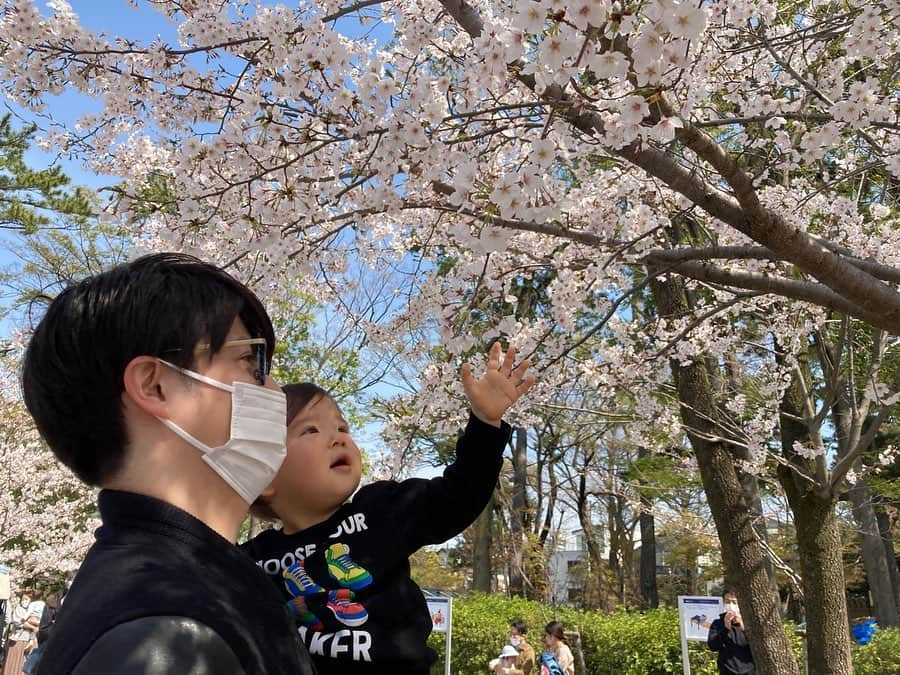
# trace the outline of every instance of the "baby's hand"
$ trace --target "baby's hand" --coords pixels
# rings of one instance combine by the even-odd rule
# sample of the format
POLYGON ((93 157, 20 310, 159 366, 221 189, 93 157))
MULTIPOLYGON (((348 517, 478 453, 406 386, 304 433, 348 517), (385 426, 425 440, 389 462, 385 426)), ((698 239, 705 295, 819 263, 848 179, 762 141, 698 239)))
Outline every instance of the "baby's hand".
POLYGON ((516 350, 510 346, 501 362, 502 349, 499 342, 495 342, 490 349, 486 373, 481 378, 476 380, 468 363, 462 365, 461 376, 464 389, 474 415, 486 423, 499 427, 504 413, 534 384, 534 376, 524 377, 530 365, 530 361, 524 361, 513 369, 516 350))

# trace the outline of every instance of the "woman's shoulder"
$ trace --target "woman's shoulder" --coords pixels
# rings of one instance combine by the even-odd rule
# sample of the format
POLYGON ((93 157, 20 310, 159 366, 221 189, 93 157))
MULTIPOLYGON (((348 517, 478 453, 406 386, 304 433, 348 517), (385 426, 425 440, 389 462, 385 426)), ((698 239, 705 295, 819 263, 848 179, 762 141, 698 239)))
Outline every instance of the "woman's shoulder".
POLYGON ((562 642, 557 649, 557 659, 564 668, 568 668, 570 665, 574 665, 574 656, 569 646, 562 642))

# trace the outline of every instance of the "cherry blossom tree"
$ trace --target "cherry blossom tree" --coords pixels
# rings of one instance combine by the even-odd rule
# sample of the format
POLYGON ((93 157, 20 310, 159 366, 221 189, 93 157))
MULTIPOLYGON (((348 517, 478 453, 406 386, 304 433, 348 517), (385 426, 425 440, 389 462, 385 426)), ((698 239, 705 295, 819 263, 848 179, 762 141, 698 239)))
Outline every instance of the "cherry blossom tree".
MULTIPOLYGON (((651 395, 636 396, 636 410, 649 429, 634 428, 635 441, 653 449, 652 425, 674 425, 690 436, 729 568, 753 602, 748 613, 758 660, 769 673, 798 673, 761 577, 744 574, 762 560, 741 488, 739 471, 761 471, 770 461, 787 468, 800 497, 791 503, 811 521, 833 512, 833 498, 879 425, 892 411, 893 381, 873 372, 869 414, 856 416, 840 457, 831 466, 815 432, 821 411, 789 395, 800 384, 809 337, 848 316, 882 330, 884 349, 895 350, 900 316, 897 190, 900 177, 896 0, 780 4, 771 0, 726 0, 714 2, 557 0, 301 2, 293 9, 273 3, 147 0, 177 27, 176 43, 99 35, 84 28, 66 1, 54 0, 44 16, 30 0, 8 0, 0 36, 0 76, 9 97, 43 121, 45 147, 80 156, 96 172, 119 176, 106 216, 133 227, 139 247, 187 250, 229 266, 277 302, 296 289, 329 303, 357 290, 358 268, 393 276, 402 306, 387 312, 348 312, 371 348, 393 354, 419 386, 399 406, 413 420, 435 420, 433 432, 449 435, 461 419, 456 369, 481 341, 507 335, 524 354, 540 355, 541 381, 513 421, 532 427, 555 391, 576 376, 612 399, 618 391, 673 391, 681 411, 651 395), (721 398, 713 365, 738 352, 756 367, 756 395, 721 398), (66 127, 47 117, 46 101, 66 91, 100 99, 103 110, 66 127), (544 287, 550 304, 536 316, 516 315, 519 287, 544 287), (805 421, 784 449, 771 443, 788 418, 805 421), (451 359, 423 362, 421 350, 435 341, 451 359), (657 312, 635 313, 637 297, 649 297, 657 312), (491 328, 473 335, 489 315, 491 328)), ((822 621, 810 634, 810 653, 826 654, 819 673, 849 673, 849 651, 839 606, 821 602, 822 621)), ((836 592, 836 575, 817 587, 823 599, 836 592)), ((818 584, 811 563, 806 583, 818 584)))
POLYGON ((19 396, 15 355, 18 351, 12 343, 0 364, 0 495, 0 554, 11 571, 13 582, 19 586, 61 573, 76 569, 93 540, 93 531, 99 524, 95 511, 93 491, 76 480, 68 469, 60 465, 41 439, 19 396))

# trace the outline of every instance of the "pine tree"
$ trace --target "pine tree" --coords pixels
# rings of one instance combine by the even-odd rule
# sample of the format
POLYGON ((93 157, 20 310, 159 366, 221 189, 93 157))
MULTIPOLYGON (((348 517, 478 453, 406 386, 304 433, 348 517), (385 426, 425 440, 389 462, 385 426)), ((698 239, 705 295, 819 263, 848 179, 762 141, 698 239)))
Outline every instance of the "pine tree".
POLYGON ((59 166, 36 170, 27 166, 23 158, 37 129, 34 125, 16 131, 11 121, 11 114, 0 117, 0 228, 28 234, 32 234, 45 227, 66 228, 83 224, 93 213, 92 203, 89 191, 82 187, 70 187, 70 180, 59 166))

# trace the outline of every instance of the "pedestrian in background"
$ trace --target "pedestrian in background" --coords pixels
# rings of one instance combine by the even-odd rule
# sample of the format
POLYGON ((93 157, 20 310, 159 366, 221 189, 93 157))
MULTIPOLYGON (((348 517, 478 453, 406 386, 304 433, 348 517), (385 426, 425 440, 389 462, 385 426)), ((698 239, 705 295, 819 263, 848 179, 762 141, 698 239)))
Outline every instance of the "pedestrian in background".
POLYGON ((710 626, 707 643, 710 650, 718 652, 717 662, 720 675, 756 675, 756 671, 753 658, 745 632, 745 628, 735 592, 727 589, 723 596, 725 604, 725 611, 710 626))

